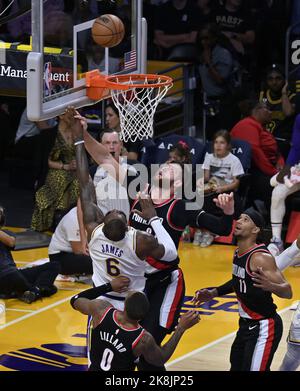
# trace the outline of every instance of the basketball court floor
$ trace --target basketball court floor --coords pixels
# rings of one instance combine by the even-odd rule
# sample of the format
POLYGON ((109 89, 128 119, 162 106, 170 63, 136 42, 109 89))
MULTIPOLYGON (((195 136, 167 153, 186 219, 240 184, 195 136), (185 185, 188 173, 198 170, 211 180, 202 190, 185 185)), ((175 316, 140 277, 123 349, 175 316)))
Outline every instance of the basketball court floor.
MULTIPOLYGON (((14 299, 6 300, 6 322, 0 325, 0 371, 23 371, 27 370, 44 371, 82 371, 86 370, 87 361, 85 347, 86 317, 73 310, 69 303, 70 297, 82 290, 89 288, 87 284, 72 282, 57 282, 58 293, 53 296, 29 305, 14 299)), ((223 298, 218 298, 197 308, 201 316, 201 322, 192 329, 187 331, 167 365, 169 371, 187 370, 198 371, 225 371, 229 369, 229 351, 237 326, 238 317, 236 300, 233 294, 223 298)), ((231 264, 234 247, 226 245, 215 245, 203 249, 188 243, 181 243, 180 248, 181 265, 185 274, 186 286, 186 296, 183 311, 193 307, 190 301, 195 291, 200 288, 218 285, 230 279, 231 264)), ((286 270, 285 275, 292 285, 294 297, 290 300, 276 298, 276 303, 284 321, 284 334, 273 362, 272 369, 277 370, 280 365, 286 349, 285 338, 293 311, 288 308, 300 297, 300 268, 292 268, 286 270)), ((47 257, 47 248, 33 250, 19 251, 13 253, 14 258, 20 267, 29 262, 47 257)))

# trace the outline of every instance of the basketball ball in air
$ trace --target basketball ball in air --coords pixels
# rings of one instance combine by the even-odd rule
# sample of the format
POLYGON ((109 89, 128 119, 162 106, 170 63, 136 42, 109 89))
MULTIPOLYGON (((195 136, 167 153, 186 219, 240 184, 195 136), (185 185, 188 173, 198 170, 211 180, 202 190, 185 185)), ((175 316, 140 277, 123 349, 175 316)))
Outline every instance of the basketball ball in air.
POLYGON ((92 27, 92 36, 94 41, 98 44, 104 47, 108 47, 108 48, 116 46, 123 40, 125 32, 124 24, 117 16, 110 14, 102 15, 95 20, 92 27))

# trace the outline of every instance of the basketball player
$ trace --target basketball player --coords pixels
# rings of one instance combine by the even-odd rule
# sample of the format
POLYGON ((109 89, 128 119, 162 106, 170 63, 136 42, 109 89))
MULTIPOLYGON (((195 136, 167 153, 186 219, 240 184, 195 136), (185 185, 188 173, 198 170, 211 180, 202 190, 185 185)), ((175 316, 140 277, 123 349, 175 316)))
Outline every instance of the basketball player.
MULTIPOLYGON (((200 228, 204 228, 218 235, 229 235, 231 231, 233 218, 234 206, 233 194, 220 194, 215 202, 224 212, 223 217, 216 217, 207 213, 203 210, 187 210, 186 205, 187 201, 180 199, 176 199, 176 190, 182 188, 182 164, 175 162, 171 162, 162 166, 156 174, 152 186, 150 196, 154 204, 157 215, 175 243, 176 248, 178 248, 181 235, 187 225, 200 228)), ((162 342, 165 336, 173 331, 177 323, 185 292, 185 286, 182 270, 178 267, 179 261, 178 256, 169 261, 156 256, 148 256, 146 270, 146 284, 145 291, 150 303, 150 309, 142 325, 151 333, 158 344, 162 342)), ((111 156, 86 130, 86 123, 85 119, 77 115, 76 118, 80 119, 84 130, 84 139, 86 148, 95 161, 106 168, 122 184, 127 175, 111 156)), ((129 218, 129 225, 142 231, 146 231, 158 235, 153 230, 149 220, 141 217, 141 208, 140 201, 136 200, 132 206, 132 211, 129 218)), ((144 370, 163 370, 159 368, 148 365, 141 358, 139 367, 144 370)))
POLYGON ((152 364, 161 366, 170 358, 183 334, 186 330, 199 322, 199 314, 195 311, 190 311, 182 316, 174 333, 167 343, 161 349, 156 343, 152 335, 145 330, 138 322, 145 317, 149 308, 149 303, 145 294, 141 292, 132 291, 127 294, 125 301, 125 308, 122 312, 115 309, 109 302, 102 300, 93 300, 102 294, 112 290, 123 292, 126 287, 126 279, 123 277, 118 277, 110 283, 84 291, 71 298, 71 304, 75 310, 92 317, 92 327, 89 331, 90 337, 90 342, 88 355, 90 371, 133 371, 135 367, 135 361, 141 354, 152 364))
POLYGON ((265 245, 256 243, 257 237, 263 226, 263 218, 252 207, 242 213, 235 226, 234 234, 237 239, 238 247, 233 257, 232 279, 218 288, 197 290, 194 303, 199 304, 204 301, 208 301, 217 296, 222 296, 229 293, 235 292, 237 297, 240 318, 238 332, 231 348, 230 360, 231 364, 231 371, 268 371, 282 335, 282 321, 276 310, 272 297, 272 293, 282 298, 292 298, 292 292, 291 287, 277 267, 274 259, 265 245))
MULTIPOLYGON (((101 210, 97 205, 94 184, 89 176, 87 159, 82 132, 81 122, 73 117, 73 132, 76 155, 77 173, 80 186, 80 198, 83 215, 83 219, 89 243, 89 252, 93 262, 93 274, 92 278, 95 286, 99 286, 110 281, 121 274, 129 277, 131 281, 130 286, 131 290, 143 291, 145 286, 145 258, 149 256, 169 262, 177 257, 177 251, 172 239, 163 226, 157 215, 149 196, 141 194, 139 199, 142 206, 141 216, 148 220, 158 239, 148 233, 140 231, 128 226, 125 214, 121 211, 114 210, 110 211, 104 216, 101 210)), ((123 310, 125 298, 124 294, 117 293, 113 295, 106 294, 106 299, 112 303, 116 308, 123 310)))

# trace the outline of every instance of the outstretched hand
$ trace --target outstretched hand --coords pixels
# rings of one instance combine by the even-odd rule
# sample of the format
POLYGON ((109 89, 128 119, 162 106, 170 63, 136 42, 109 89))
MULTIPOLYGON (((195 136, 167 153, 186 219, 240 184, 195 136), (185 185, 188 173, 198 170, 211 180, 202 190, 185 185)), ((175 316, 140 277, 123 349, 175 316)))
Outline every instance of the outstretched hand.
POLYGON ((214 289, 208 289, 204 288, 204 289, 197 290, 195 293, 195 295, 192 301, 194 305, 200 305, 201 303, 210 301, 217 295, 214 289))
POLYGON ((200 316, 198 312, 193 310, 191 311, 189 311, 182 315, 177 326, 183 329, 184 331, 192 327, 200 321, 200 316))
POLYGON ((84 130, 82 118, 78 112, 76 111, 74 107, 68 107, 65 113, 68 119, 69 126, 71 130, 73 137, 74 142, 79 140, 83 140, 83 128, 84 130))
POLYGON ((157 216, 156 210, 155 209, 151 198, 149 194, 148 195, 149 184, 147 184, 144 190, 138 193, 137 196, 138 199, 142 210, 140 211, 136 209, 133 210, 133 213, 136 213, 143 218, 147 220, 149 220, 153 217, 157 216))
POLYGON ((118 276, 111 281, 111 285, 113 289, 113 291, 120 293, 123 293, 127 291, 130 283, 130 279, 128 277, 122 276, 118 276))
POLYGON ((234 196, 232 191, 230 194, 224 193, 218 195, 218 197, 213 199, 213 200, 218 207, 223 210, 224 214, 228 215, 232 215, 234 212, 234 196))

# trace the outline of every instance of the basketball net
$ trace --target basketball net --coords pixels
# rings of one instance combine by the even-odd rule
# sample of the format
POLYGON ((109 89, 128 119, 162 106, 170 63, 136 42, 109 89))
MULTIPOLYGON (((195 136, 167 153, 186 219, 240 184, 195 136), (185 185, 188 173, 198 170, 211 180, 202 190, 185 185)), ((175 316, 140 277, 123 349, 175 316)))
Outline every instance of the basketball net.
POLYGON ((155 112, 159 103, 173 85, 170 77, 162 75, 122 75, 118 76, 109 76, 108 81, 128 86, 128 90, 120 89, 112 89, 111 94, 112 100, 119 111, 121 132, 120 137, 124 142, 130 141, 134 142, 138 139, 141 140, 153 137, 153 124, 155 112))
POLYGON ((155 112, 159 103, 173 85, 171 77, 165 75, 145 74, 117 75, 104 76, 97 69, 86 73, 86 78, 87 94, 91 99, 96 100, 104 99, 104 88, 110 89, 110 93, 114 103, 119 112, 120 124, 121 131, 120 136, 121 140, 125 142, 130 141, 134 142, 138 139, 147 139, 153 137, 153 125, 155 112))

